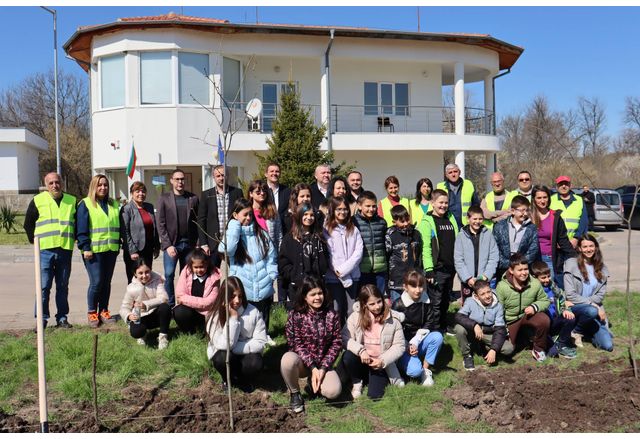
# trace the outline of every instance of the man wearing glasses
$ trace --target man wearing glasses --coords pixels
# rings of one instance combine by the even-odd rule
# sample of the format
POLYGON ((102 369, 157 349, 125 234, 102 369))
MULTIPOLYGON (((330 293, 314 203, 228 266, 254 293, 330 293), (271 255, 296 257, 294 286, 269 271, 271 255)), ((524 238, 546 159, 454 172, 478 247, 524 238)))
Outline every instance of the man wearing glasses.
POLYGON ((532 188, 533 184, 532 179, 530 172, 525 170, 526 171, 522 171, 518 174, 517 181, 518 185, 517 194, 525 197, 531 202, 531 198, 532 188))
POLYGON ((585 235, 588 230, 588 215, 582 197, 576 196, 571 189, 571 179, 567 176, 559 176, 555 181, 556 183, 557 193, 551 196, 550 209, 562 211, 561 216, 563 218, 567 231, 567 235, 574 248, 577 246, 577 238, 585 235))
POLYGON ((504 178, 503 173, 496 172, 491 175, 491 183, 493 190, 487 193, 481 203, 481 206, 485 220, 483 224, 490 229, 499 221, 508 217, 511 213, 510 208, 511 202, 518 193, 514 191, 509 191, 504 188, 504 178))
POLYGON ((184 268, 187 255, 195 248, 198 237, 198 229, 196 224, 198 207, 198 197, 194 194, 185 190, 185 173, 179 169, 175 169, 172 173, 170 181, 172 187, 172 191, 164 193, 159 198, 157 211, 158 231, 161 243, 161 247, 164 253, 163 260, 165 279, 165 289, 169 297, 169 306, 175 306, 174 281, 176 265, 180 262, 180 271, 184 268))

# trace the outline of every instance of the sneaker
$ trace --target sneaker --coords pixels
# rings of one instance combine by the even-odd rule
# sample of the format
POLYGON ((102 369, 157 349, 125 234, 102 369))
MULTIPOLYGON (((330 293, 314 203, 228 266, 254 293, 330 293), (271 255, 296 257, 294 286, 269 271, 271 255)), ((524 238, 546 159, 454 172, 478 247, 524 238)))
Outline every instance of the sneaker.
POLYGON ((115 318, 111 316, 108 310, 104 310, 100 312, 99 318, 102 324, 112 324, 116 322, 115 318))
POLYGON ((352 397, 354 400, 360 397, 362 394, 363 383, 361 382, 357 382, 359 383, 353 383, 353 386, 351 392, 352 397))
POLYGON ((463 363, 464 369, 468 371, 472 371, 475 370, 475 366, 473 356, 471 355, 467 356, 466 355, 463 359, 463 363))
POLYGON ((446 335, 452 336, 455 337, 456 335, 454 328, 450 326, 447 326, 446 331, 446 335))
POLYGON ((62 318, 56 322, 56 328, 69 329, 70 329, 73 327, 68 321, 66 318, 62 318))
POLYGON ((100 319, 97 312, 89 312, 88 315, 88 323, 91 328, 97 328, 100 324, 100 319))
POLYGON ((544 351, 537 351, 534 349, 532 349, 531 353, 534 359, 538 362, 542 362, 546 360, 546 355, 544 351))
POLYGON ((427 369, 423 369, 421 377, 421 382, 422 386, 426 386, 429 387, 434 385, 434 381, 433 379, 431 370, 427 369))
POLYGON ((267 335, 267 344, 270 346, 276 346, 276 342, 270 337, 272 336, 267 335))
POLYGON ((558 352, 559 356, 570 359, 576 358, 577 354, 576 349, 571 347, 566 346, 562 347, 558 350, 558 352))
POLYGON ((572 332, 571 335, 571 336, 576 347, 582 348, 584 347, 583 340, 583 335, 576 332, 572 332))
POLYGON ((169 343, 168 336, 168 335, 163 333, 159 333, 158 338, 158 350, 163 350, 167 348, 169 343))
POLYGON ((137 344, 141 346, 146 346, 146 342, 144 338, 145 337, 141 337, 141 338, 136 339, 137 344))
POLYGON ((291 410, 295 413, 300 413, 304 411, 305 409, 304 405, 304 401, 300 393, 298 392, 294 392, 296 393, 291 393, 290 400, 290 404, 291 410))

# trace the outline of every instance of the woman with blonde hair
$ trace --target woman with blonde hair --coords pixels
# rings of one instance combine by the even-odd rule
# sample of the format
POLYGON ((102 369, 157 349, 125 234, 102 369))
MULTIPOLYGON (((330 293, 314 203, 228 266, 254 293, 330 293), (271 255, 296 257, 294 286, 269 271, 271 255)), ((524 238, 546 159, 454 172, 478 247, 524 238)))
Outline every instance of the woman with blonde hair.
POLYGON ((101 323, 106 324, 115 322, 109 311, 109 301, 111 290, 111 282, 117 257, 120 249, 120 231, 119 208, 118 202, 109 196, 109 182, 106 176, 102 174, 97 174, 91 179, 87 197, 78 203, 76 222, 78 247, 82 254, 84 263, 89 279, 89 285, 87 294, 88 310, 88 323, 90 327, 97 328, 101 323))

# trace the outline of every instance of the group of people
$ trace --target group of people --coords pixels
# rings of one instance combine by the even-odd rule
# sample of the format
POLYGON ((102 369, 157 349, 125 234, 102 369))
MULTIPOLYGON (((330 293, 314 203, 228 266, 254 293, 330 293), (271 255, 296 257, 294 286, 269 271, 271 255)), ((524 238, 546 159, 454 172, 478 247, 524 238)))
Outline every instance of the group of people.
POLYGON ((381 199, 363 188, 363 175, 357 171, 332 177, 329 165, 317 166, 313 184, 299 183, 291 188, 280 184, 280 165, 270 162, 263 179, 251 181, 246 192, 226 184, 223 165, 213 168, 214 186, 199 197, 185 190, 185 173, 174 169, 170 181, 172 190, 161 195, 156 209, 146 201, 146 186, 140 181, 130 185, 131 200, 121 208, 109 196, 109 180, 101 173, 92 178, 87 197, 80 201, 62 191, 60 176, 52 172, 45 177, 46 191, 36 196, 28 208, 24 225, 30 240, 39 236, 45 324, 49 316, 49 296, 54 278, 56 282, 57 327, 68 328, 68 283, 73 245, 77 241, 90 280, 87 294, 88 324, 93 327, 115 322, 109 311, 111 280, 121 245, 129 283, 119 312, 134 339, 145 345, 147 331, 159 327, 158 349, 167 348, 169 323, 173 317, 180 331, 207 333, 209 359, 222 376, 224 385, 248 386, 261 367, 265 345, 273 343, 269 333, 269 316, 275 293, 289 311, 285 332, 289 350, 281 359, 281 374, 291 395, 291 407, 296 413, 305 410, 298 379, 308 377, 308 391, 333 399, 343 391, 337 368, 344 368, 352 383, 351 394, 357 399, 366 383, 369 398, 381 398, 387 385, 403 386, 407 379, 418 379, 423 386, 434 385, 432 369, 447 333, 457 338, 465 369, 474 370, 474 351, 491 365, 499 355, 509 356, 529 339, 517 335, 528 330, 533 338, 532 356, 539 362, 550 356, 575 357, 584 337, 601 349, 612 350, 613 344, 604 305, 608 274, 597 240, 588 233, 588 217, 583 199, 572 193, 569 176, 557 177, 555 195, 547 186, 533 184, 530 172, 519 173, 517 190, 507 191, 501 172, 491 174, 492 189, 482 199, 470 180, 462 178, 457 164, 446 165, 443 181, 434 186, 428 177, 418 180, 414 198, 401 197, 399 178, 390 175, 383 184, 388 195, 381 199), (448 312, 455 275, 461 281, 460 310, 454 315, 448 312), (227 349, 231 349, 231 383, 226 382, 225 363, 227 349), (163 275, 153 270, 153 261, 163 251, 163 275), (174 282, 178 262, 180 266, 178 281, 174 282))

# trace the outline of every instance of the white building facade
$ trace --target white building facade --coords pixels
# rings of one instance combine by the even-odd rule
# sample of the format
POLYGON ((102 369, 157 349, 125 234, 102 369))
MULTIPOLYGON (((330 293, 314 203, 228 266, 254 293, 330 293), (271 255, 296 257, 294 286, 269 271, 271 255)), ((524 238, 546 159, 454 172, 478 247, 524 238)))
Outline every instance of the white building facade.
POLYGON ((428 176, 435 184, 442 179, 443 151, 456 151, 456 161, 464 171, 464 152, 485 152, 488 170, 492 170, 499 145, 495 132, 493 79, 516 62, 523 49, 485 35, 436 34, 329 27, 233 24, 225 21, 168 14, 164 16, 124 18, 110 24, 80 28, 63 47, 90 74, 92 123, 92 160, 94 171, 106 173, 112 181, 112 196, 128 195, 125 171, 133 143, 137 157, 137 176, 150 187, 156 182, 156 191, 150 190, 149 199, 153 203, 172 169, 179 167, 187 173, 187 187, 197 194, 213 185, 209 165, 217 163, 215 154, 218 137, 230 121, 235 133, 227 161, 231 176, 247 180, 258 170, 254 152, 266 151, 272 122, 278 110, 279 94, 290 80, 295 84, 303 105, 310 109, 316 123, 332 127, 321 147, 334 151, 336 161, 348 161, 364 174, 364 186, 383 196, 383 180, 390 175, 399 176, 402 194, 414 192, 416 180, 428 176), (465 107, 464 90, 467 83, 483 83, 483 104, 478 108, 465 107), (257 122, 251 125, 244 112, 247 101, 259 97, 264 108, 257 122), (454 89, 454 105, 446 106, 444 94, 448 86, 454 89))

